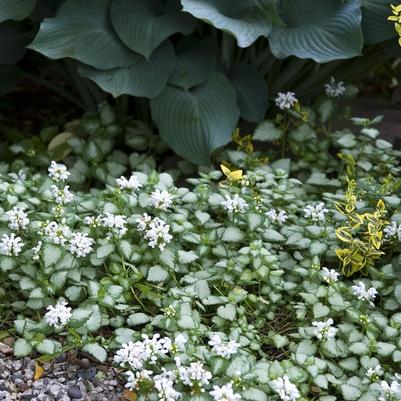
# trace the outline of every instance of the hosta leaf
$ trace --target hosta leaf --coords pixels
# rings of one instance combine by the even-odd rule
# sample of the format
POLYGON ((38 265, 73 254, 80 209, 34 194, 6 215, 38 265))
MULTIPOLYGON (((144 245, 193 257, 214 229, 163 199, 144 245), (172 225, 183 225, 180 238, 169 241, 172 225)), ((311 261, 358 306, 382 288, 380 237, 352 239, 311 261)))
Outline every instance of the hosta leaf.
POLYGON ((310 58, 318 62, 325 62, 353 57, 360 54, 363 42, 361 27, 361 13, 359 1, 355 0, 338 1, 334 0, 306 0, 302 1, 284 0, 280 2, 280 15, 284 22, 285 26, 274 26, 269 38, 271 50, 276 57, 283 58, 292 55, 302 59, 310 58))
POLYGON ((36 0, 2 0, 0 3, 0 22, 8 20, 13 20, 18 21, 22 20, 28 16, 33 10, 36 4, 36 0))
POLYGON ((256 68, 251 65, 245 64, 234 64, 230 73, 229 77, 237 92, 238 104, 240 109, 241 117, 250 122, 257 123, 263 120, 269 103, 268 96, 268 90, 266 81, 261 73, 256 68))
POLYGON ((160 131, 162 138, 181 156, 195 163, 209 165, 210 157, 213 150, 229 142, 233 131, 238 121, 239 111, 237 107, 235 89, 221 72, 216 72, 203 84, 187 91, 168 85, 160 95, 151 101, 152 116, 160 131))
POLYGON ((81 75, 92 80, 104 90, 110 93, 115 97, 125 94, 133 96, 152 98, 160 94, 174 70, 175 62, 174 49, 169 41, 157 48, 148 61, 142 55, 135 55, 135 60, 130 66, 116 68, 109 70, 101 70, 85 65, 80 65, 78 70, 81 75))
POLYGON ((208 39, 200 39, 193 37, 186 37, 180 41, 176 47, 176 64, 174 72, 168 82, 184 89, 189 89, 194 86, 199 85, 206 81, 215 70, 216 64, 216 54, 213 47, 214 46, 212 41, 208 39))
POLYGON ((137 61, 137 55, 125 46, 114 31, 109 20, 109 11, 111 0, 67 0, 60 8, 56 17, 47 19, 42 22, 38 35, 29 47, 53 59, 58 59, 67 57, 72 58, 99 69, 109 69, 127 66, 137 61))
POLYGON ((127 47, 142 55, 148 59, 153 52, 161 43, 172 35, 179 32, 186 35, 190 34, 196 26, 196 21, 187 13, 182 12, 178 1, 174 0, 169 0, 164 6, 161 0, 114 0, 111 6, 111 21, 116 32, 127 47))
POLYGON ((362 26, 364 41, 367 43, 373 44, 388 40, 396 36, 396 32, 394 28, 394 24, 386 19, 391 13, 391 6, 390 8, 391 1, 387 0, 362 0, 362 26))
POLYGON ((181 0, 184 11, 186 11, 219 29, 230 33, 235 36, 239 47, 247 47, 253 43, 258 37, 263 36, 267 37, 271 31, 272 23, 270 16, 267 12, 263 12, 258 7, 258 3, 267 4, 268 6, 272 4, 271 0, 263 0, 258 2, 254 0, 181 0))

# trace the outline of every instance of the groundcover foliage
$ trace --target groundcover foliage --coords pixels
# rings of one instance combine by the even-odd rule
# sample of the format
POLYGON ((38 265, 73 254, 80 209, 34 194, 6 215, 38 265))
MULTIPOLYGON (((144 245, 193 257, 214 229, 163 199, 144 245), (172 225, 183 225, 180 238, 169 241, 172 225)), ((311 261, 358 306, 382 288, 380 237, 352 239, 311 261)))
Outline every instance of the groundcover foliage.
MULTIPOLYGON (((189 180, 190 188, 177 186, 171 175, 150 169, 135 172, 87 192, 71 191, 69 180, 73 177, 63 164, 51 162, 47 174, 43 169, 30 167, 22 161, 1 165, 0 188, 0 306, 11 331, 19 337, 14 346, 15 356, 25 356, 35 351, 47 357, 77 347, 102 362, 112 355, 129 387, 142 400, 275 400, 400 400, 401 322, 400 206, 398 173, 400 153, 380 138, 373 124, 379 120, 353 119, 360 133, 356 136, 349 130, 323 134, 303 118, 287 124, 266 121, 256 130, 255 138, 273 143, 283 138, 294 154, 294 160, 280 159, 269 162, 239 135, 234 138, 240 150, 226 152, 223 172, 203 169, 199 176, 189 180)), ((317 113, 327 121, 327 100, 317 113)), ((289 109, 286 118, 298 112, 289 109)))

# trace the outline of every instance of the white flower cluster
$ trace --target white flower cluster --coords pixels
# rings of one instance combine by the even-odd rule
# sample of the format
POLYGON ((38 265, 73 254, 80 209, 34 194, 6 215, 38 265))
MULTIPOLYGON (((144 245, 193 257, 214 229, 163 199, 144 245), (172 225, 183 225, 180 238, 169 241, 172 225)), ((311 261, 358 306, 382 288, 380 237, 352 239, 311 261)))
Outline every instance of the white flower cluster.
POLYGON ((324 85, 327 96, 331 97, 336 98, 340 97, 344 95, 346 91, 346 88, 343 81, 336 82, 335 78, 331 77, 329 82, 324 85))
POLYGON ((69 178, 70 174, 67 170, 67 168, 65 165, 56 163, 55 161, 52 161, 50 167, 48 168, 49 176, 54 182, 60 182, 60 181, 64 182, 69 178))
POLYGON ((369 379, 373 381, 378 379, 379 377, 383 375, 383 373, 384 373, 380 364, 378 364, 373 368, 369 368, 366 373, 366 375, 369 379))
POLYGON ((392 381, 389 385, 386 381, 382 381, 380 382, 381 392, 381 397, 379 397, 379 401, 391 401, 400 400, 401 398, 401 386, 398 382, 394 381, 392 381))
POLYGON ((51 187, 55 201, 60 205, 63 205, 69 203, 73 200, 73 195, 69 190, 69 186, 64 186, 66 187, 60 188, 56 185, 52 185, 51 187))
POLYGON ((359 300, 363 300, 368 302, 371 306, 375 306, 374 305, 373 301, 375 300, 377 294, 378 294, 377 290, 373 287, 371 287, 368 289, 366 289, 366 284, 361 281, 359 281, 359 285, 355 285, 351 287, 352 292, 359 300))
POLYGON ((39 256, 43 243, 42 241, 38 241, 36 246, 32 248, 33 254, 33 260, 39 260, 39 256))
POLYGON ((124 190, 137 191, 140 187, 141 189, 142 185, 136 175, 132 174, 130 178, 127 180, 124 176, 120 176, 122 177, 116 179, 117 186, 118 186, 120 190, 124 190))
POLYGON ((5 234, 1 237, 0 244, 0 252, 5 255, 10 256, 18 256, 22 250, 22 248, 24 245, 20 237, 16 236, 13 232, 9 235, 5 234))
POLYGON ((311 219, 311 220, 316 222, 321 221, 322 223, 325 219, 325 214, 329 212, 329 210, 325 208, 325 206, 323 202, 321 202, 314 206, 312 205, 308 205, 303 209, 304 213, 304 217, 307 219, 311 219))
POLYGON ((144 212, 141 218, 136 219, 137 227, 138 231, 144 232, 144 238, 148 241, 148 245, 152 248, 158 247, 162 252, 165 248, 166 244, 170 243, 173 237, 169 232, 170 226, 166 222, 161 219, 157 217, 153 218, 144 212))
POLYGON ((78 257, 84 257, 91 253, 93 250, 92 246, 94 242, 95 241, 91 238, 85 233, 84 234, 80 233, 74 233, 70 241, 70 252, 78 257))
MULTIPOLYGON (((108 240, 113 237, 113 235, 117 236, 118 238, 122 238, 128 230, 126 226, 127 222, 126 221, 126 216, 122 215, 115 215, 111 213, 105 213, 105 215, 100 217, 100 221, 102 226, 110 230, 107 236, 108 240)), ((85 220, 88 221, 90 220, 85 220)))
POLYGON ((66 325, 70 319, 72 315, 70 307, 67 307, 68 303, 66 301, 62 301, 53 306, 51 305, 47 307, 48 312, 45 315, 45 319, 46 323, 57 328, 58 327, 66 325))
POLYGON ((212 396, 214 401, 237 401, 241 400, 241 396, 239 394, 235 393, 233 388, 232 383, 228 383, 224 385, 220 387, 221 386, 214 385, 212 391, 210 391, 210 395, 212 396))
POLYGON ((281 110, 290 109, 295 106, 295 105, 298 101, 298 100, 295 96, 295 92, 287 92, 285 93, 279 92, 276 97, 275 99, 275 103, 277 107, 281 109, 281 110))
POLYGON ((384 235, 386 239, 398 238, 398 241, 401 241, 401 225, 399 225, 394 221, 390 223, 392 224, 387 225, 383 230, 384 235))
POLYGON ((43 231, 39 231, 39 234, 46 236, 55 244, 64 245, 71 236, 71 230, 66 224, 65 219, 61 219, 63 220, 59 223, 55 221, 47 221, 44 223, 42 223, 42 227, 43 231))
POLYGON ((223 343, 223 342, 219 335, 215 334, 210 337, 210 341, 207 343, 212 347, 212 351, 216 354, 225 358, 228 358, 233 354, 237 353, 239 348, 240 348, 240 344, 232 340, 228 341, 227 343, 223 343))
POLYGON ((321 271, 321 274, 324 280, 325 281, 330 284, 334 282, 338 281, 338 279, 339 273, 338 273, 333 269, 329 269, 325 267, 323 267, 321 271))
POLYGON ((267 212, 266 211, 266 216, 269 218, 272 223, 280 224, 284 224, 288 218, 288 217, 285 211, 283 210, 282 210, 277 213, 278 212, 274 209, 272 209, 267 212))
POLYGON ((7 218, 8 216, 9 223, 8 227, 13 230, 19 230, 24 229, 28 226, 30 221, 29 220, 27 213, 25 213, 23 208, 13 207, 13 209, 12 209, 6 213, 7 218))
POLYGON ((143 370, 135 372, 129 371, 126 372, 127 378, 127 382, 125 386, 127 388, 131 390, 131 391, 135 391, 144 381, 148 381, 152 380, 152 377, 153 371, 152 371, 144 369, 143 370))
POLYGON ((232 197, 228 196, 230 195, 225 195, 226 200, 221 202, 221 205, 230 213, 243 213, 247 210, 249 206, 248 203, 237 194, 236 194, 232 197))
POLYGON ((212 374, 208 371, 204 369, 203 365, 200 361, 190 363, 188 367, 181 366, 181 362, 179 358, 175 358, 177 367, 179 380, 185 385, 190 387, 195 388, 203 392, 205 391, 203 386, 209 384, 212 378, 212 374))
POLYGON ((175 401, 181 398, 182 394, 174 389, 174 384, 175 376, 174 372, 164 370, 161 375, 154 376, 154 386, 158 393, 159 401, 175 401))
POLYGON ((168 191, 156 189, 155 191, 151 193, 150 200, 151 205, 155 208, 164 211, 171 207, 173 202, 173 195, 168 192, 168 191))
POLYGON ((337 328, 331 327, 332 326, 334 322, 332 318, 330 318, 326 321, 316 321, 312 322, 312 325, 316 327, 314 330, 314 335, 320 340, 324 340, 326 339, 335 337, 336 334, 338 330, 337 328))
POLYGON ((282 401, 294 401, 300 398, 300 394, 297 388, 294 384, 290 382, 288 376, 284 376, 272 381, 270 384, 274 391, 278 394, 282 401))

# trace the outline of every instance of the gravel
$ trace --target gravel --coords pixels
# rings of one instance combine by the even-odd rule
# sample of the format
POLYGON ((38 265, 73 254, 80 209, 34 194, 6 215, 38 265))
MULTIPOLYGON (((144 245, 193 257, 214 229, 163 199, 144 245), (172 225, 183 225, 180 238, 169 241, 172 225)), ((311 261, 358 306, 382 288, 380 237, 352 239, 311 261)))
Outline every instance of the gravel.
POLYGON ((27 401, 120 401, 124 387, 115 369, 109 366, 98 366, 91 364, 88 359, 79 359, 75 358, 71 361, 68 355, 64 354, 55 359, 52 363, 46 363, 42 366, 45 371, 40 379, 34 381, 35 367, 36 361, 27 357, 19 360, 5 355, 0 352, 0 401, 13 401, 18 400, 27 401))

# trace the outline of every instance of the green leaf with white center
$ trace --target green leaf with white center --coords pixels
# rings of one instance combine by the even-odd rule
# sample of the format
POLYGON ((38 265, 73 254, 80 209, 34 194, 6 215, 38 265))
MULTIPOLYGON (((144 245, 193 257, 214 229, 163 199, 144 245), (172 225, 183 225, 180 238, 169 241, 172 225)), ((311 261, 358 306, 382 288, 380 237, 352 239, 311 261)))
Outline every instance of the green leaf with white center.
POLYGON ((314 305, 313 308, 314 317, 317 318, 323 317, 329 315, 331 309, 321 303, 318 303, 314 305))
POLYGON ((75 302, 79 300, 83 294, 84 292, 83 288, 78 286, 69 286, 65 291, 65 295, 71 302, 75 302))
POLYGON ((29 48, 39 52, 52 59, 71 58, 96 68, 105 70, 120 67, 125 67, 136 62, 138 55, 125 46, 115 32, 109 20, 109 11, 112 0, 84 0, 66 0, 61 6, 55 18, 48 18, 44 20, 34 41, 30 44, 29 48))
POLYGON ((265 229, 263 233, 263 237, 266 241, 273 242, 281 242, 285 241, 285 239, 282 234, 281 235, 278 231, 271 229, 265 229))
POLYGON ((286 336, 278 335, 280 334, 276 334, 272 336, 272 340, 276 348, 282 348, 286 345, 288 344, 288 340, 286 336))
POLYGON ((57 349, 57 343, 51 340, 47 339, 45 339, 36 346, 36 349, 39 353, 44 354, 51 355, 55 353, 57 349))
POLYGON ((267 142, 274 142, 280 140, 283 134, 283 131, 275 125, 272 121, 268 120, 265 120, 258 125, 253 135, 253 139, 258 141, 267 142))
POLYGON ((310 58, 320 63, 328 62, 334 60, 350 58, 361 54, 363 42, 361 27, 361 13, 359 1, 355 0, 334 1, 330 0, 305 0, 301 2, 290 0, 282 0, 279 5, 279 12, 284 24, 274 26, 269 38, 270 47, 273 54, 280 59, 290 56, 295 56, 302 59, 310 58))
POLYGON ((131 314, 127 319, 127 324, 130 326, 134 326, 146 324, 150 322, 150 317, 143 313, 133 313, 135 314, 131 314))
POLYGON ((196 17, 212 25, 216 28, 233 35, 237 39, 238 47, 248 47, 260 36, 267 37, 271 31, 272 27, 272 19, 268 12, 274 10, 272 1, 264 0, 257 2, 254 0, 181 0, 184 10, 190 13, 196 17), (258 6, 259 4, 267 8, 264 13, 258 6))
POLYGON ((153 282, 162 282, 166 280, 169 276, 169 273, 165 269, 158 265, 155 265, 150 268, 148 273, 147 280, 153 282))
POLYGON ((378 342, 377 345, 377 349, 376 351, 378 355, 385 357, 389 356, 393 353, 396 348, 396 347, 394 344, 382 342, 378 342))
POLYGON ((2 271, 8 271, 13 269, 15 265, 15 260, 11 257, 0 255, 0 267, 2 271))
POLYGON ((43 262, 46 268, 57 263, 60 259, 62 254, 62 250, 60 246, 53 244, 49 243, 45 243, 42 248, 43 256, 43 262))
POLYGON ((195 163, 209 165, 212 152, 217 148, 226 144, 230 141, 232 133, 238 121, 239 115, 239 110, 237 105, 235 89, 225 76, 219 72, 215 72, 202 84, 189 90, 185 90, 168 84, 159 96, 151 100, 151 106, 152 116, 158 128, 163 139, 171 146, 174 151, 183 157, 195 163))
POLYGON ((236 310, 235 305, 231 304, 226 304, 228 305, 223 305, 218 307, 217 311, 217 315, 221 317, 226 320, 233 321, 235 321, 234 320, 236 316, 236 310))
POLYGON ((93 305, 95 306, 92 306, 90 315, 89 319, 85 322, 85 324, 89 331, 94 332, 95 332, 100 329, 102 320, 102 318, 100 309, 97 305, 93 305))
POLYGON ((222 241, 227 242, 239 242, 243 240, 244 236, 242 231, 236 227, 234 226, 230 226, 232 227, 227 227, 224 232, 222 237, 222 241))
POLYGON ((361 342, 355 342, 349 346, 349 351, 357 355, 365 355, 369 352, 369 348, 365 343, 361 342))
POLYGON ((241 376, 245 374, 249 371, 250 367, 249 359, 245 356, 238 356, 233 359, 228 367, 226 372, 227 376, 232 377, 236 377, 241 376))
POLYGON ((246 389, 242 394, 242 395, 245 400, 256 401, 268 401, 266 393, 256 388, 248 388, 250 389, 246 389))
POLYGON ((192 16, 187 13, 182 12, 178 2, 174 0, 169 0, 163 4, 161 0, 114 0, 110 8, 112 24, 116 32, 124 44, 132 50, 148 59, 157 47, 168 38, 174 34, 181 33, 188 36, 196 27, 196 21, 192 16))
POLYGON ((21 21, 30 15, 33 10, 36 4, 36 0, 2 0, 0 3, 0 23, 7 20, 21 21))
POLYGON ((99 259, 104 259, 114 251, 114 244, 108 243, 106 243, 98 248, 96 252, 96 257, 99 259))
POLYGON ((32 352, 32 347, 30 343, 26 340, 22 338, 19 338, 14 344, 13 348, 14 356, 19 358, 27 356, 32 352))
POLYGON ((22 277, 20 281, 19 282, 20 288, 23 290, 31 290, 36 287, 36 285, 34 281, 31 278, 27 277, 22 277))
POLYGON ((96 343, 89 343, 91 344, 86 344, 82 349, 83 352, 87 353, 102 363, 104 363, 107 359, 107 353, 105 349, 103 347, 96 343))
POLYGON ((154 98, 159 95, 166 86, 167 82, 174 70, 175 62, 175 58, 173 46, 168 40, 155 50, 147 61, 142 55, 136 55, 136 59, 132 61, 130 65, 107 70, 102 70, 86 65, 80 65, 78 70, 81 75, 90 79, 107 92, 111 93, 115 97, 125 94, 138 97, 154 98))
POLYGON ((344 398, 344 400, 351 401, 356 400, 361 396, 361 392, 357 387, 345 384, 341 386, 341 391, 344 398))
POLYGON ((328 386, 328 381, 326 376, 324 375, 317 375, 313 380, 313 381, 318 387, 322 389, 327 390, 328 386))
POLYGON ((178 259, 180 263, 185 264, 189 264, 193 262, 198 259, 198 256, 192 251, 188 251, 188 252, 180 250, 178 252, 178 259))
POLYGON ((136 331, 126 328, 119 328, 115 330, 116 338, 115 337, 116 342, 120 344, 124 344, 129 342, 133 340, 133 336, 135 332, 136 331))

